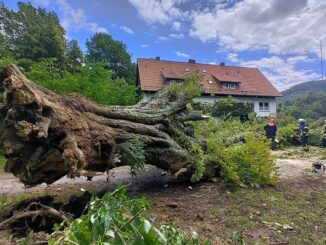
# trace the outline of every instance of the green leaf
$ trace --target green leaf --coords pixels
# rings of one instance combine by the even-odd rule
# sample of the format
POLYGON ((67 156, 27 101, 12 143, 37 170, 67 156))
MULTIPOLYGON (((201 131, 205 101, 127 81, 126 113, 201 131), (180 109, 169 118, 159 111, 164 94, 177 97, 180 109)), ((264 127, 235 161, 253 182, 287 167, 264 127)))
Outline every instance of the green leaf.
POLYGON ((92 224, 94 224, 96 220, 96 215, 94 214, 92 215, 91 216, 90 220, 92 224))
POLYGON ((106 232, 105 235, 111 237, 111 238, 115 238, 115 235, 113 231, 111 230, 110 230, 106 232))
POLYGON ((152 226, 150 222, 149 221, 145 219, 144 222, 144 228, 146 233, 150 233, 149 232, 152 226))

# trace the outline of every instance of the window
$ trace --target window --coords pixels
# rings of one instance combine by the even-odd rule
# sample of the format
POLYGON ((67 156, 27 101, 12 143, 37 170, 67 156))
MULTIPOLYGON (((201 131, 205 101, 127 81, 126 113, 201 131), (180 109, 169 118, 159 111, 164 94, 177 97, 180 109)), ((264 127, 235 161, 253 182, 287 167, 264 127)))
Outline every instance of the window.
POLYGON ((259 111, 269 111, 269 102, 259 102, 259 111))
POLYGON ((176 79, 170 78, 166 78, 168 79, 165 79, 164 83, 167 85, 178 83, 184 82, 183 81, 183 79, 179 79, 175 78, 176 79))
POLYGON ((223 83, 223 88, 226 89, 236 89, 236 83, 232 82, 225 82, 227 83, 223 83))

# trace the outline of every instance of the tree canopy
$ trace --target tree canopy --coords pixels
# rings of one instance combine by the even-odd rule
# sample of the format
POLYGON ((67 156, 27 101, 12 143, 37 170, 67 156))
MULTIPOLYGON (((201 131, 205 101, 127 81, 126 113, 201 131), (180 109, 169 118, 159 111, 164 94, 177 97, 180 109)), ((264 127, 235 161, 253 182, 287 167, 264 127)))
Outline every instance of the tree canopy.
POLYGON ((36 8, 29 3, 18 2, 18 11, 13 11, 8 9, 2 4, 0 7, 2 12, 0 17, 3 24, 2 29, 5 39, 7 39, 13 52, 11 53, 18 59, 26 59, 34 61, 46 58, 55 58, 59 60, 63 60, 66 43, 64 36, 65 30, 60 25, 57 15, 53 12, 48 12, 44 9, 40 8, 36 8))
POLYGON ((80 47, 77 40, 66 40, 64 36, 65 30, 60 24, 58 17, 54 12, 49 12, 44 9, 35 7, 30 3, 17 2, 17 10, 12 10, 4 5, 0 0, 0 66, 12 63, 14 63, 24 70, 28 77, 39 83, 47 88, 60 93, 78 93, 90 98, 101 104, 128 105, 136 103, 139 99, 135 85, 135 66, 131 61, 131 56, 127 51, 126 45, 119 41, 114 40, 109 34, 101 33, 96 34, 87 41, 87 61, 85 61, 83 52, 80 47))
POLYGON ((72 40, 68 42, 67 46, 66 53, 68 60, 68 64, 70 69, 73 73, 75 76, 78 66, 80 66, 83 62, 84 57, 82 51, 78 45, 78 44, 77 40, 72 40))
POLYGON ((126 45, 123 42, 114 40, 109 34, 105 33, 95 33, 91 38, 87 40, 86 45, 87 48, 86 61, 90 63, 105 62, 107 66, 107 68, 113 71, 113 77, 123 77, 129 82, 133 82, 135 75, 135 65, 131 61, 131 55, 127 51, 126 45))
POLYGON ((321 117, 326 117, 326 91, 322 91, 318 92, 312 92, 301 95, 301 97, 296 99, 295 101, 285 103, 283 107, 282 105, 280 108, 281 113, 293 116, 295 118, 310 118, 317 119, 321 117))

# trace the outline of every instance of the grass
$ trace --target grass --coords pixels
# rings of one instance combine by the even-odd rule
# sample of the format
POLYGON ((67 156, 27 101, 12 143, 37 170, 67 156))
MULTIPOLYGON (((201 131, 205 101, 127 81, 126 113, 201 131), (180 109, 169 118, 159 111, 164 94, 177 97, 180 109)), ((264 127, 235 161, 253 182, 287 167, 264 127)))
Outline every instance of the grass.
POLYGON ((310 150, 305 150, 304 148, 300 147, 292 147, 288 148, 284 151, 281 151, 281 154, 278 155, 278 158, 293 159, 301 159, 314 158, 318 158, 322 160, 326 160, 326 148, 314 147, 312 146, 307 148, 310 150))
MULTIPOLYGON (((27 200, 37 199, 41 199, 45 197, 52 196, 53 198, 53 203, 62 204, 67 204, 72 197, 77 198, 79 198, 83 196, 86 192, 78 190, 79 191, 68 192, 64 192, 60 195, 53 195, 49 190, 45 190, 41 192, 36 192, 22 193, 14 195, 9 195, 5 194, 1 196, 0 197, 0 211, 3 209, 7 208, 12 207, 23 202, 27 200)), ((100 193, 94 192, 93 195, 102 195, 102 193, 100 193)))
POLYGON ((3 169, 5 164, 6 158, 5 159, 4 155, 0 154, 0 169, 3 169))
POLYGON ((293 187, 283 183, 276 187, 259 189, 243 188, 221 195, 216 201, 216 207, 210 210, 210 218, 212 222, 216 222, 226 219, 226 221, 223 225, 222 229, 224 234, 230 234, 235 231, 242 233, 250 241, 249 244, 263 243, 267 238, 271 241, 284 242, 290 242, 290 244, 326 244, 326 221, 324 211, 326 208, 326 192, 321 188, 307 190, 307 188, 293 187))

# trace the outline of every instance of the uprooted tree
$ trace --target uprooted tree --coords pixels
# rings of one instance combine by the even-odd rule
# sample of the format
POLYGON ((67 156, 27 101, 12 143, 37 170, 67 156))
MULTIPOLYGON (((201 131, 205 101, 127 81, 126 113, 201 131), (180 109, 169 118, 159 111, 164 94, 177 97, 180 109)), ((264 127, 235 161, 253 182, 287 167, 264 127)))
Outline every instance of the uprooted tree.
POLYGON ((5 170, 14 174, 26 185, 35 185, 43 182, 51 183, 66 175, 73 178, 81 175, 83 171, 105 171, 125 163, 116 162, 116 156, 119 152, 119 147, 124 143, 134 139, 141 141, 144 145, 146 163, 151 164, 168 171, 177 176, 189 176, 189 169, 193 170, 195 165, 194 158, 187 149, 194 140, 185 134, 185 121, 204 119, 200 114, 189 111, 186 106, 192 98, 183 92, 173 93, 167 89, 163 89, 148 101, 131 106, 103 106, 77 95, 58 95, 30 81, 13 65, 8 65, 0 70, 0 89, 3 93, 0 106, 0 145, 7 159, 5 170))

